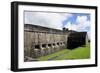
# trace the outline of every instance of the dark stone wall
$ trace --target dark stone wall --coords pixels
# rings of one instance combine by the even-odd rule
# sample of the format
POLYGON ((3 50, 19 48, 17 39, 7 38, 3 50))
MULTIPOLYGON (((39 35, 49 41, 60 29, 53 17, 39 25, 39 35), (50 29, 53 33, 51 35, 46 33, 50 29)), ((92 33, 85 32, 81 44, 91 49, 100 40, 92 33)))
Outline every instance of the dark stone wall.
POLYGON ((86 39, 87 33, 85 32, 71 32, 68 37, 67 43, 67 47, 68 49, 72 49, 76 48, 80 46, 86 45, 86 39))

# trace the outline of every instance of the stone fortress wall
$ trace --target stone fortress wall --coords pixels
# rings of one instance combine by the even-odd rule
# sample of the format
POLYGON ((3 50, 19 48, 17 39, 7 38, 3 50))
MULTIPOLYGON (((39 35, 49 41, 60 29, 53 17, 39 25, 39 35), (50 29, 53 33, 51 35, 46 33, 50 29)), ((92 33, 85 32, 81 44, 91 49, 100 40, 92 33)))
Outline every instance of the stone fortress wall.
POLYGON ((37 57, 38 57, 53 53, 62 49, 66 48, 67 41, 66 43, 67 39, 67 32, 63 32, 65 31, 50 28, 39 26, 29 24, 25 24, 24 27, 24 45, 25 51, 24 49, 25 55, 25 56, 34 57, 32 58, 37 57))
POLYGON ((54 53, 55 52, 59 51, 63 49, 70 48, 74 48, 78 46, 85 45, 86 43, 86 32, 82 32, 70 31, 68 29, 64 28, 61 30, 51 28, 39 26, 30 24, 24 24, 24 55, 25 59, 27 57, 34 59, 32 58, 37 58, 43 56, 54 53))

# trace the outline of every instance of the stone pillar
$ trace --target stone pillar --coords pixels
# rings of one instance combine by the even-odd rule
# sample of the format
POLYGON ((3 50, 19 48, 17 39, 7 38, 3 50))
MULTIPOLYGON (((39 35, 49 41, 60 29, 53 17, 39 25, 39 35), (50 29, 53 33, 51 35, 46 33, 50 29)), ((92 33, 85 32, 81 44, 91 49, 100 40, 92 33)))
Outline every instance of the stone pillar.
POLYGON ((40 46, 40 50, 41 56, 44 56, 45 54, 45 49, 47 48, 42 47, 42 43, 40 46))
POLYGON ((54 53, 54 47, 52 43, 51 46, 51 52, 54 53))
POLYGON ((55 42, 53 46, 54 52, 57 52, 57 46, 55 42))
POLYGON ((63 49, 61 42, 59 42, 60 49, 63 49))
POLYGON ((51 51, 49 46, 47 45, 49 44, 46 44, 47 54, 51 54, 51 51))
POLYGON ((44 56, 45 53, 44 48, 42 48, 40 49, 41 53, 41 56, 44 56))
POLYGON ((66 47, 66 45, 63 41, 62 46, 63 46, 62 49, 65 49, 66 47))
POLYGON ((39 49, 37 49, 35 48, 33 53, 33 57, 36 58, 40 56, 40 54, 39 49))
POLYGON ((55 44, 56 48, 56 51, 59 51, 60 49, 59 45, 57 43, 55 44))

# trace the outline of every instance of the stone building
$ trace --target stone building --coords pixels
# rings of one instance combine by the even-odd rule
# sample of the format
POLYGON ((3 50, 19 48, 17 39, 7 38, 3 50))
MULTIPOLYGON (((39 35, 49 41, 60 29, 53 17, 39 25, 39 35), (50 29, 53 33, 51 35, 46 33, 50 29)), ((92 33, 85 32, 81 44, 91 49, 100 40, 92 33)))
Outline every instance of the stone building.
MULTIPOLYGON (((69 38, 72 38, 71 36, 73 36, 73 37, 77 35, 80 36, 81 37, 80 35, 80 33, 79 35, 77 32, 73 32, 76 33, 77 33, 77 34, 72 35, 73 33, 71 33, 73 31, 69 31, 68 29, 63 28, 63 30, 61 30, 45 27, 40 26, 29 24, 24 24, 24 57, 27 58, 25 57, 36 58, 42 56, 43 56, 59 51, 63 49, 70 48, 70 46, 68 46, 70 43, 69 38)), ((81 36, 84 37, 86 37, 86 34, 83 35, 85 36, 81 36)), ((77 38, 73 38, 75 40, 77 38)), ((85 40, 85 38, 82 39, 85 40)), ((85 42, 84 40, 83 42, 85 42)), ((80 46, 79 44, 78 46, 80 46)), ((77 39, 78 41, 78 38, 77 39)))

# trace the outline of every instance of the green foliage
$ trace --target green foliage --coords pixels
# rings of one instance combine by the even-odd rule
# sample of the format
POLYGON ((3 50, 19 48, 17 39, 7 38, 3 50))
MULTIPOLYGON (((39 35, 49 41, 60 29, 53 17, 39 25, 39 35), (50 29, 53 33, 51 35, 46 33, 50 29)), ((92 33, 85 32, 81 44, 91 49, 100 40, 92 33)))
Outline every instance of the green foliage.
POLYGON ((41 61, 54 60, 70 60, 81 59, 85 59, 90 58, 90 44, 87 44, 87 45, 76 48, 72 50, 66 49, 60 51, 46 56, 41 56, 43 57, 37 58, 41 61))

